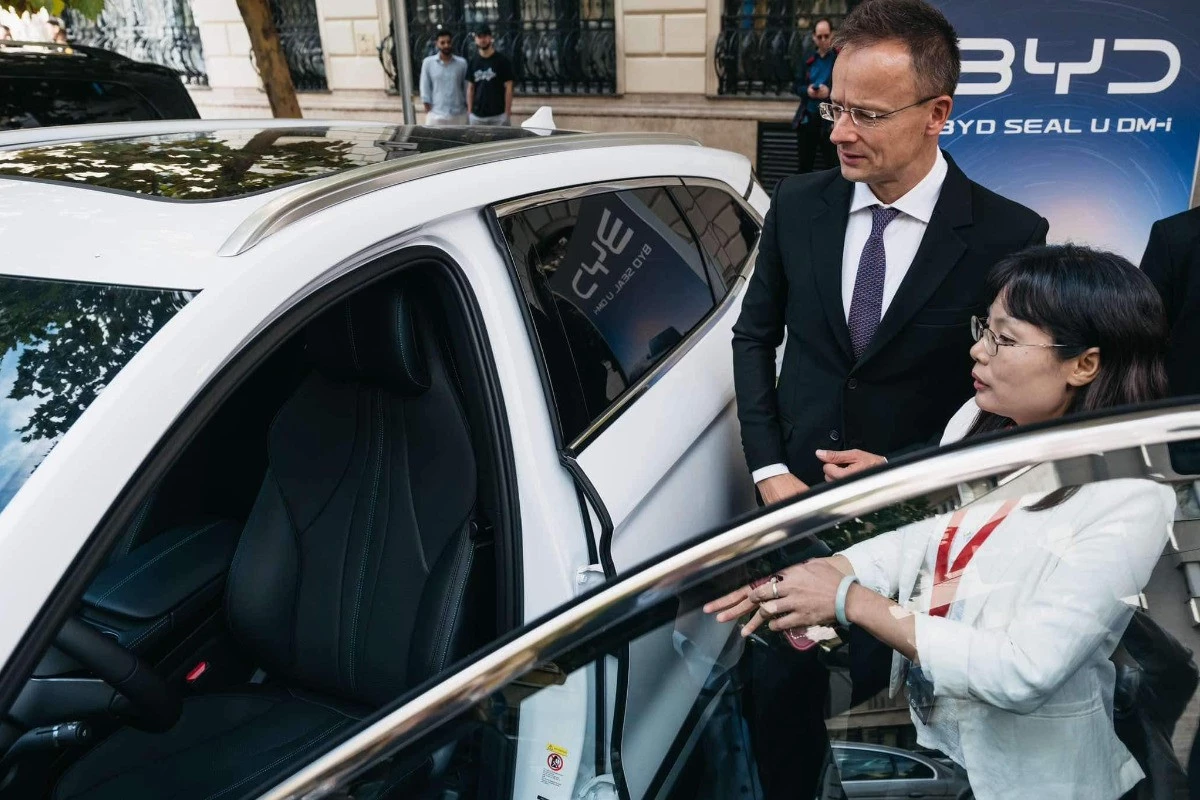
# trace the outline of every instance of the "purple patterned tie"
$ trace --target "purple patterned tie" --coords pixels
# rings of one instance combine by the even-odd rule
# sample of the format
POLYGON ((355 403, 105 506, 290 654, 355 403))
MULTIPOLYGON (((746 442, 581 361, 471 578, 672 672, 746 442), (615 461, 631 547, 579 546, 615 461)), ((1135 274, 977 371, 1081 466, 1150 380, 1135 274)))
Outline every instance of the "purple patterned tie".
POLYGON ((861 254, 848 318, 852 346, 855 359, 860 358, 867 348, 879 324, 882 313, 883 290, 886 272, 886 255, 882 236, 888 224, 900 214, 899 210, 876 205, 871 207, 872 215, 872 229, 861 254))

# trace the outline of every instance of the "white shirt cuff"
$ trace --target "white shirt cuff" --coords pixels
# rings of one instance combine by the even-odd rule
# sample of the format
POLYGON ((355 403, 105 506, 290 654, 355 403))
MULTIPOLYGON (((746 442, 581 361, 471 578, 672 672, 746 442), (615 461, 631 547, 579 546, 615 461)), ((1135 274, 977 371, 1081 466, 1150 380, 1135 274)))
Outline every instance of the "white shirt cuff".
POLYGON ((968 674, 970 643, 969 637, 965 637, 963 627, 960 623, 926 614, 915 614, 915 631, 918 660, 926 677, 933 683, 935 697, 947 696, 963 699, 967 698, 969 689, 968 674))
POLYGON ((752 481, 757 484, 764 480, 781 475, 790 473, 788 467, 784 464, 780 463, 776 463, 757 469, 752 472, 752 481))

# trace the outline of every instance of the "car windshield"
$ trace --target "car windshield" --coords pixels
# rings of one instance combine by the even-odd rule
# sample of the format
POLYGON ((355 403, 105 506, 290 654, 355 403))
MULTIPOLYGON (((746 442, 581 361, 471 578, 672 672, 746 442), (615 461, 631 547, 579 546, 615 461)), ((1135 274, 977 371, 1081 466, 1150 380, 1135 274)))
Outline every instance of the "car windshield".
POLYGON ((0 510, 4 509, 47 454, 121 368, 195 295, 191 292, 32 279, 0 276, 0 510))
POLYGON ((235 129, 154 135, 104 140, 66 142, 0 152, 0 177, 12 176, 70 183, 173 200, 217 200, 243 196, 376 163, 493 141, 536 137, 538 133, 518 128, 433 128, 418 126, 347 126, 342 128, 317 126, 289 128, 235 129))

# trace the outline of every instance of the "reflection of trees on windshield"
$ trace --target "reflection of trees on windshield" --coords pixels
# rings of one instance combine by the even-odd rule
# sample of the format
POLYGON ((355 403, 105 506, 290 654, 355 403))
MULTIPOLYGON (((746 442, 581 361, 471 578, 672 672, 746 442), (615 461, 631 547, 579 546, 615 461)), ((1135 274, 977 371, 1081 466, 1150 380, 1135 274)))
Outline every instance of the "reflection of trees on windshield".
MULTIPOLYGON (((16 434, 22 442, 53 441, 66 431, 120 369, 193 295, 182 292, 8 278, 0 278, 0 356, 7 358, 17 349, 15 380, 6 397, 0 398, 0 413, 6 405, 27 408, 31 399, 36 403, 31 413, 18 415, 17 429, 0 429, 0 448, 10 444, 16 434)), ((7 426, 13 415, 9 413, 0 414, 7 426)))
POLYGON ((383 150, 357 156, 353 142, 338 138, 319 138, 323 132, 282 129, 269 129, 258 132, 241 145, 218 135, 205 134, 96 142, 74 142, 0 153, 0 174, 76 183, 175 199, 211 199, 241 195, 331 173, 346 166, 383 160, 383 150))

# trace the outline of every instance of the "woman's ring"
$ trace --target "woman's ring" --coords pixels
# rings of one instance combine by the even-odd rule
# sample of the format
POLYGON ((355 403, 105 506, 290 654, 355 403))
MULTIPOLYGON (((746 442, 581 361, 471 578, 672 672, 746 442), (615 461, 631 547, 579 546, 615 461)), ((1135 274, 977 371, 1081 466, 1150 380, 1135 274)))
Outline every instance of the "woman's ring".
POLYGON ((773 576, 771 580, 772 591, 773 595, 773 599, 778 600, 779 598, 778 585, 779 579, 777 576, 773 576))

